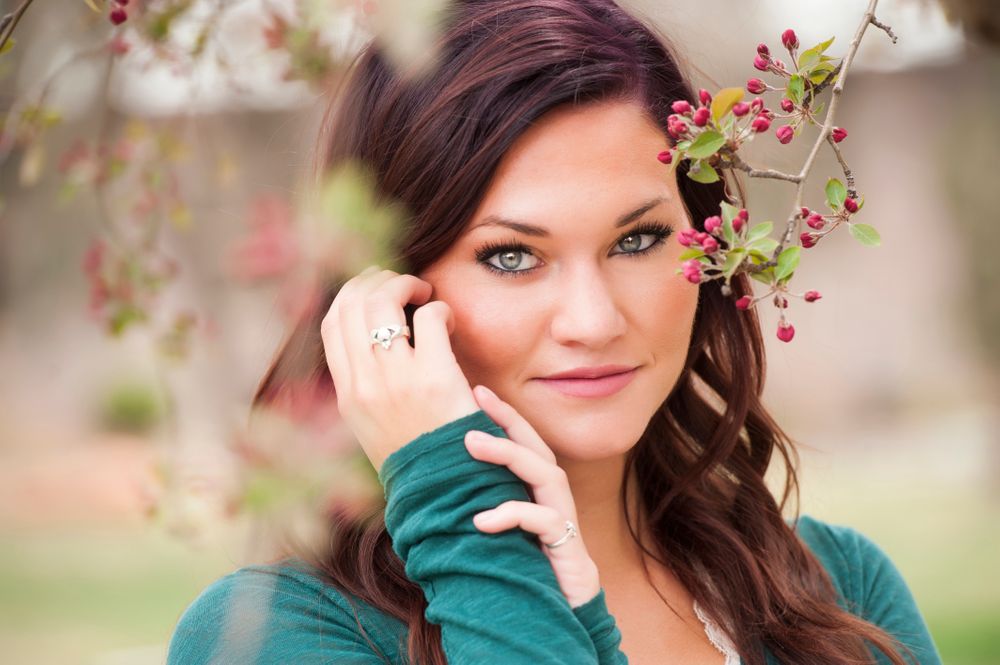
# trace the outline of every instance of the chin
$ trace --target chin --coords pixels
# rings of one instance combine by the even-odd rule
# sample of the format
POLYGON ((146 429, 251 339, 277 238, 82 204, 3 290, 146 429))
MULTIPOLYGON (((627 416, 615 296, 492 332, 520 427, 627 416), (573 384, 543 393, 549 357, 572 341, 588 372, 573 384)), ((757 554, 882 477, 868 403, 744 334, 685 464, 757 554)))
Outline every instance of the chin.
POLYGON ((610 419, 579 419, 573 423, 562 422, 548 423, 542 426, 535 425, 535 429, 559 459, 576 462, 586 462, 618 457, 626 453, 635 446, 645 429, 648 419, 639 426, 622 427, 620 418, 610 419))

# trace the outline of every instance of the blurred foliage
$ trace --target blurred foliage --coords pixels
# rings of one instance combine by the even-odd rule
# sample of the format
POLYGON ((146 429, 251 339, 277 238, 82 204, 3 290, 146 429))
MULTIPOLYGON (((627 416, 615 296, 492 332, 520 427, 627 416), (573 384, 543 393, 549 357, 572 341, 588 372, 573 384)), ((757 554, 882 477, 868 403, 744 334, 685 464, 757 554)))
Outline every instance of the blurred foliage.
POLYGON ((117 382, 103 393, 97 406, 97 421, 102 430, 140 435, 149 435, 162 421, 166 410, 161 394, 150 384, 135 380, 117 382))

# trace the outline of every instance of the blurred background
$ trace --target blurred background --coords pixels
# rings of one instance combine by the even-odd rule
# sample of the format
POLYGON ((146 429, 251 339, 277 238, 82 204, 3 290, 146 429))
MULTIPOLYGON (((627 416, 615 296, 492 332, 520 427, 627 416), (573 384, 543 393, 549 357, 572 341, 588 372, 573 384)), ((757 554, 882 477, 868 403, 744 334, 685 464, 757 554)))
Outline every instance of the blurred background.
MULTIPOLYGON (((0 59, 0 101, 5 120, 0 135, 0 652, 5 663, 162 663, 173 625, 198 592, 216 577, 269 554, 277 531, 290 527, 308 535, 315 523, 295 524, 303 506, 328 502, 331 478, 345 473, 336 500, 345 506, 370 500, 373 489, 351 451, 290 427, 287 411, 252 430, 247 427, 249 403, 291 321, 314 297, 315 285, 304 270, 318 232, 328 247, 351 247, 352 238, 323 226, 324 213, 375 214, 359 175, 345 177, 317 209, 309 194, 319 124, 337 77, 365 37, 378 31, 399 46, 401 61, 423 50, 422 18, 440 4, 426 0, 167 0, 30 2, 6 0, 0 59)), ((805 253, 792 290, 822 292, 819 303, 793 302, 787 314, 797 331, 791 344, 776 339, 777 310, 760 303, 769 363, 766 404, 801 448, 802 512, 860 529, 883 547, 906 577, 948 665, 1000 665, 1000 384, 1000 266, 997 262, 996 155, 1000 147, 1000 8, 987 0, 882 0, 877 15, 900 39, 869 26, 848 79, 836 123, 850 132, 841 147, 867 200, 861 218, 881 233, 881 247, 864 247, 844 231, 805 253)), ((742 86, 750 76, 757 42, 779 49, 781 31, 792 26, 805 47, 835 35, 829 54, 842 57, 868 3, 857 0, 671 3, 633 0, 626 3, 672 39, 700 87, 742 86)), ((769 133, 749 147, 752 164, 797 172, 816 129, 783 146, 769 133)), ((793 190, 786 182, 750 181, 751 221, 786 219, 793 190)), ((816 163, 805 199, 819 207, 826 178, 841 172, 826 150, 816 163)), ((312 405, 307 418, 324 423, 324 405, 312 405)))

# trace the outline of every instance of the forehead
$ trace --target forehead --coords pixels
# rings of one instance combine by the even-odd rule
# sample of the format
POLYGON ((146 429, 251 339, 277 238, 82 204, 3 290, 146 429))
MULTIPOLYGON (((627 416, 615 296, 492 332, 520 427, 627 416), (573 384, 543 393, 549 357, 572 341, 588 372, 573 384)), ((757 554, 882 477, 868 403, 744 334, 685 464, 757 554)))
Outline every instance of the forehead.
POLYGON ((676 198, 677 192, 668 168, 658 161, 656 154, 669 146, 666 137, 646 115, 642 106, 631 102, 604 102, 578 107, 562 106, 544 115, 515 142, 502 160, 472 223, 492 214, 542 221, 557 214, 564 218, 568 211, 581 214, 618 215, 626 206, 633 206, 656 197, 676 198))

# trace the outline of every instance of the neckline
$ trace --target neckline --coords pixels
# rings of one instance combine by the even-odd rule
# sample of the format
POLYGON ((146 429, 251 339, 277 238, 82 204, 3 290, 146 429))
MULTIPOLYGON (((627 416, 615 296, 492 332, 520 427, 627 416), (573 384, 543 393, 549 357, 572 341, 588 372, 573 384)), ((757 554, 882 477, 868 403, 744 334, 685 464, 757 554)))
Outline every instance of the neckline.
POLYGON ((705 613, 696 600, 693 605, 695 613, 698 618, 702 623, 707 636, 712 644, 725 658, 725 665, 741 665, 741 660, 738 651, 727 633, 705 613))

